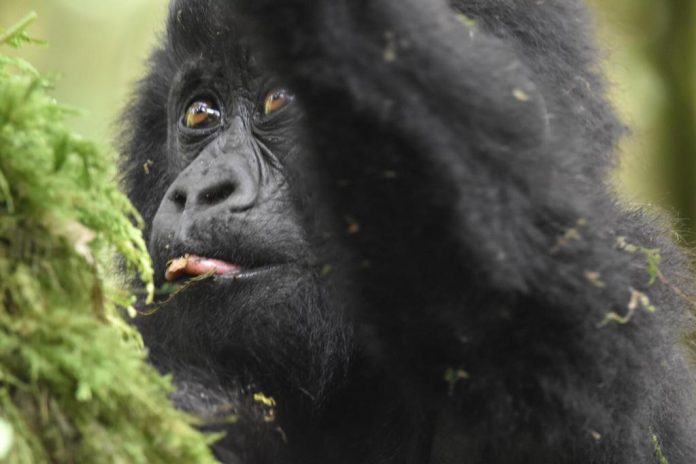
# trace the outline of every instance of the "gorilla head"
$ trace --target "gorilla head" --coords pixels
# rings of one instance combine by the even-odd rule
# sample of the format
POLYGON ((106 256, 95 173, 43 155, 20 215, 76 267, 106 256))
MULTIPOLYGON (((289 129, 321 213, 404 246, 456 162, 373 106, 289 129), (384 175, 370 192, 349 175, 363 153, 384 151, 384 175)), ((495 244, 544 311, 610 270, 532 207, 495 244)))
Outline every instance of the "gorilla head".
POLYGON ((313 207, 309 206, 311 182, 298 168, 306 161, 296 136, 299 113, 293 94, 257 64, 237 31, 229 8, 219 6, 222 2, 181 2, 173 7, 165 48, 154 55, 158 64, 150 78, 143 83, 140 97, 127 114, 132 132, 129 152, 139 156, 130 162, 129 184, 132 197, 146 218, 157 283, 171 282, 188 284, 186 288, 152 316, 139 321, 156 363, 160 351, 168 361, 217 364, 216 369, 230 369, 248 381, 260 382, 272 390, 291 388, 316 398, 345 356, 350 330, 339 312, 328 310, 318 272, 322 268, 315 253, 319 233, 313 207))
POLYGON ((604 181, 621 128, 605 99, 586 34, 586 16, 579 2, 394 0, 355 3, 347 0, 176 0, 171 7, 166 34, 151 58, 151 68, 124 117, 123 167, 128 194, 145 219, 158 284, 180 286, 154 313, 137 319, 154 364, 175 376, 175 402, 228 431, 215 450, 224 462, 273 463, 623 463, 652 462, 657 442, 672 464, 696 462, 693 381, 677 337, 687 324, 685 302, 666 286, 650 285, 642 255, 616 243, 634 243, 632 250, 660 248, 673 285, 685 285, 682 254, 670 242, 664 229, 639 211, 623 212, 604 181), (657 307, 666 315, 660 318, 638 306, 657 307))

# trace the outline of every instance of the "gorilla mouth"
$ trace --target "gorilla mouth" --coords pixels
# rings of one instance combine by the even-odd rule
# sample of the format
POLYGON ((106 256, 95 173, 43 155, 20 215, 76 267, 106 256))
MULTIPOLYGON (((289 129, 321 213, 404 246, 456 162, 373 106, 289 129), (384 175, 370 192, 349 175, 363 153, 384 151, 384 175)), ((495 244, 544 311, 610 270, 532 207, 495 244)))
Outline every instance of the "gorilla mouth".
POLYGON ((165 279, 169 282, 174 282, 183 278, 190 277, 198 277, 207 275, 216 276, 228 275, 233 276, 239 275, 245 270, 241 265, 230 263, 220 260, 189 254, 183 256, 169 261, 165 273, 165 279))

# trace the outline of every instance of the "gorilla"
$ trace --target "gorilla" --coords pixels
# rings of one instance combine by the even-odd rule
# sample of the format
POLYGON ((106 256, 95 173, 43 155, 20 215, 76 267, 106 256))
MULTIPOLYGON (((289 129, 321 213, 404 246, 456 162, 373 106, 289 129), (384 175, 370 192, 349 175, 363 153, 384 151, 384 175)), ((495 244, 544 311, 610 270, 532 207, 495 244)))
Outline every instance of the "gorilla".
POLYGON ((174 377, 173 403, 200 418, 203 430, 225 432, 212 448, 221 462, 253 464, 344 463, 692 464, 696 462, 696 389, 686 342, 693 325, 689 313, 693 284, 688 261, 660 217, 622 204, 607 181, 624 128, 609 105, 585 6, 578 0, 174 0, 166 30, 123 117, 122 167, 127 192, 143 217, 158 284, 172 293, 136 319, 154 366, 174 377))

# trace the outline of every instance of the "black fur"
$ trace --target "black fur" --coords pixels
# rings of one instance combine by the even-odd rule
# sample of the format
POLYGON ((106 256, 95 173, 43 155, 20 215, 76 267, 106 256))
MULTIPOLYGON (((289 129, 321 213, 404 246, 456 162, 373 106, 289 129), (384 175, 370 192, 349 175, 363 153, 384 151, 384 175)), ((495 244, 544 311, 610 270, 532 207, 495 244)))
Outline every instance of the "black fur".
POLYGON ((692 328, 685 296, 693 288, 686 261, 659 219, 621 206, 606 181, 622 129, 606 99, 596 53, 588 36, 589 17, 577 0, 455 0, 450 7, 442 0, 252 0, 179 0, 172 5, 167 32, 125 117, 123 164, 128 192, 145 219, 160 284, 166 261, 189 252, 240 262, 282 263, 282 271, 263 278, 232 282, 219 277, 190 287, 153 315, 138 320, 154 363, 177 379, 176 404, 210 419, 210 428, 228 431, 214 449, 225 463, 657 463, 657 442, 670 464, 696 463, 695 387, 683 338, 692 328), (196 187, 189 176, 229 168, 233 176, 247 175, 224 160, 241 156, 262 172, 254 180, 256 200, 249 208, 194 218, 162 213, 178 185, 196 187), (223 99, 226 123, 212 135, 189 141, 178 125, 183 106, 202 89, 223 99), (257 120, 259 98, 279 84, 295 91, 297 100, 269 123, 257 120), (660 249, 661 273, 652 285, 647 249, 660 249), (625 323, 605 321, 610 312, 632 315, 625 323), (265 404, 258 392, 274 398, 278 405, 265 404), (222 424, 230 413, 239 416, 233 425, 222 424))

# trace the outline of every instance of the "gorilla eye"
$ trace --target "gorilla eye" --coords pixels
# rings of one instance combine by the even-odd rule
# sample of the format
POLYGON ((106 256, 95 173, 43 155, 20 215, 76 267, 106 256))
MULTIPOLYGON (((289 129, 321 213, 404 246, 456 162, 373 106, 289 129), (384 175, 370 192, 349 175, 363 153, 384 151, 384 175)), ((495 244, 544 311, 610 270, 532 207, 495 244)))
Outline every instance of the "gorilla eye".
POLYGON ((220 110, 209 100, 198 100, 190 104, 184 116, 184 123, 187 128, 192 129, 207 129, 215 127, 219 125, 222 119, 220 110))
POLYGON ((267 116, 272 114, 283 108, 289 104, 293 101, 294 97, 290 92, 284 89, 277 89, 268 93, 264 101, 263 108, 263 113, 267 116))

